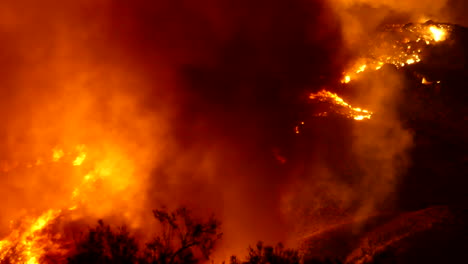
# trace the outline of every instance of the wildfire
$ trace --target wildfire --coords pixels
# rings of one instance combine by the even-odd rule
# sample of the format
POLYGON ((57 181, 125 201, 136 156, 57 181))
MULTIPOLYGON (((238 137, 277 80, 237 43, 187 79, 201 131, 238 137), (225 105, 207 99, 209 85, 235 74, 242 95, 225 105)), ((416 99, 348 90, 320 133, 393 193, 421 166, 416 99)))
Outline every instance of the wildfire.
POLYGON ((421 55, 426 47, 430 44, 446 40, 451 29, 450 26, 443 24, 432 25, 420 24, 413 24, 409 25, 392 25, 387 27, 383 33, 373 42, 362 57, 352 66, 344 74, 341 82, 345 84, 349 83, 352 79, 356 79, 358 75, 369 70, 379 70, 385 64, 391 64, 399 68, 416 63, 421 62, 421 55), (395 34, 402 37, 395 42, 393 38, 395 34))
MULTIPOLYGON (((0 241, 0 263, 17 263, 38 264, 41 258, 47 250, 46 247, 50 249, 53 243, 44 231, 50 224, 61 215, 62 211, 61 209, 50 209, 36 218, 32 217, 26 217, 20 221, 20 225, 11 232, 9 236, 0 241)), ((65 156, 64 150, 56 147, 52 151, 52 161, 57 162, 65 156)), ((77 149, 81 151, 72 163, 75 166, 79 166, 83 161, 85 156, 84 147, 80 146, 77 149)), ((36 162, 36 166, 42 165, 42 162, 36 162)), ((42 161, 40 157, 37 161, 42 161)))
POLYGON ((0 242, 0 262, 17 263, 37 264, 45 251, 45 248, 49 243, 47 236, 41 232, 46 227, 61 214, 61 210, 52 210, 52 209, 40 215, 37 219, 29 219, 23 222, 21 226, 13 232, 6 238, 0 242), (21 253, 19 254, 11 254, 13 253, 21 253))
MULTIPOLYGON (((126 170, 122 165, 128 166, 120 155, 116 152, 102 159, 93 161, 94 165, 83 177, 80 184, 74 189, 69 199, 68 206, 63 209, 50 209, 37 217, 28 216, 23 218, 7 237, 0 241, 0 263, 19 263, 38 264, 43 256, 52 249, 56 249, 60 246, 55 242, 53 237, 45 231, 54 221, 64 214, 75 210, 85 203, 89 205, 92 198, 88 196, 93 191, 94 183, 100 179, 113 179, 108 183, 114 192, 115 191, 127 187, 129 179, 122 179, 118 177, 109 177, 116 174, 116 170, 126 170)), ((75 148, 76 151, 65 151, 57 147, 52 150, 52 162, 57 162, 60 160, 64 162, 68 161, 70 166, 76 167, 82 165, 87 156, 86 146, 80 145, 75 148)), ((37 167, 43 163, 36 163, 37 167)), ((100 208, 93 206, 93 210, 100 208)), ((42 158, 37 160, 44 160, 42 158)))
POLYGON ((342 83, 349 83, 351 81, 351 77, 348 75, 346 75, 342 81, 342 83))
POLYGON ((427 85, 432 84, 432 82, 427 81, 425 77, 424 78, 423 76, 422 81, 421 83, 427 85))
POLYGON ((437 26, 431 26, 430 28, 429 26, 429 30, 432 34, 433 38, 433 40, 437 42, 445 40, 446 35, 446 31, 444 29, 436 27, 437 26))
MULTIPOLYGON (((344 74, 341 83, 347 84, 357 77, 361 73, 372 70, 379 70, 385 64, 391 64, 399 68, 420 62, 422 53, 425 48, 432 43, 438 42, 446 40, 451 29, 450 25, 440 24, 435 25, 429 24, 410 24, 408 25, 393 25, 387 26, 382 34, 378 36, 377 40, 372 42, 366 54, 356 61, 352 67, 344 74), (398 40, 394 40, 395 35, 403 37, 398 40)), ((357 120, 371 119, 372 113, 370 111, 352 107, 336 94, 323 90, 315 94, 310 95, 310 99, 317 99, 320 101, 330 101, 337 105, 345 107, 348 112, 335 111, 357 120)), ((431 84, 424 77, 421 83, 426 84, 431 84)), ((319 116, 326 116, 327 112, 316 114, 319 116)))
POLYGON ((314 100, 318 100, 322 102, 330 102, 334 104, 342 107, 346 109, 346 111, 342 111, 334 110, 358 121, 366 119, 370 119, 373 113, 371 111, 367 110, 357 107, 353 107, 336 94, 325 90, 318 91, 320 92, 310 94, 309 98, 314 100))

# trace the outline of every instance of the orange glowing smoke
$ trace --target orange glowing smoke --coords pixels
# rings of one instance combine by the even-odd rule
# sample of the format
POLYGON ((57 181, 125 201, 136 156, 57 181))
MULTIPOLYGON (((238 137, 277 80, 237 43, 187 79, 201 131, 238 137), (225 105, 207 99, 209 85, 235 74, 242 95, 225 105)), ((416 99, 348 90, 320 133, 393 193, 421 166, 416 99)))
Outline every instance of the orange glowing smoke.
MULTIPOLYGON (((37 217, 29 216, 22 218, 17 226, 13 228, 9 236, 0 241, 0 262, 38 264, 44 255, 52 250, 60 247, 45 230, 52 223, 62 215, 77 210, 78 208, 90 206, 95 211, 105 211, 112 206, 112 202, 104 202, 97 204, 103 194, 104 199, 110 198, 110 201, 116 201, 112 198, 114 194, 121 196, 119 191, 128 188, 131 184, 132 169, 130 164, 115 150, 111 153, 106 153, 103 157, 95 158, 87 164, 86 168, 82 168, 84 174, 81 181, 74 189, 70 196, 64 199, 67 205, 62 209, 57 208, 48 210, 37 217), (96 182, 105 182, 105 188, 96 188, 96 182)), ((55 163, 61 162, 71 167, 78 167, 84 164, 88 153, 86 145, 78 145, 74 151, 67 152, 59 148, 52 149, 51 161, 55 163)))
POLYGON ((424 49, 429 45, 446 40, 451 29, 449 25, 442 24, 432 25, 416 24, 411 26, 395 25, 388 26, 379 38, 373 42, 368 50, 368 54, 364 55, 355 62, 343 75, 341 82, 345 84, 358 77, 359 74, 369 70, 379 70, 385 64, 391 64, 399 68, 422 61, 421 60, 421 55, 424 49), (403 36, 400 40, 395 41, 391 38, 387 41, 384 36, 387 34, 396 34, 403 36))
MULTIPOLYGON (((55 246, 44 230, 52 222, 60 216, 63 211, 60 209, 50 209, 36 218, 31 216, 26 217, 22 219, 18 227, 14 228, 9 236, 0 241, 0 263, 7 261, 10 263, 17 263, 38 264, 42 256, 48 251, 55 246)), ((83 162, 86 155, 84 151, 84 146, 81 145, 76 148, 78 151, 78 155, 73 159, 72 164, 74 166, 80 166, 83 162)), ((57 148, 52 149, 52 162, 59 162, 66 155, 63 149, 57 148)), ((78 204, 74 204, 69 208, 76 208, 78 204)), ((73 204, 76 199, 72 199, 71 201, 73 204)), ((41 165, 41 163, 36 163, 36 165, 41 165)))
POLYGON ((322 102, 330 102, 334 105, 346 109, 345 111, 337 109, 333 109, 337 112, 351 118, 355 120, 359 120, 370 119, 373 113, 371 111, 367 110, 357 107, 353 107, 336 94, 325 90, 318 91, 320 92, 310 94, 309 98, 314 100, 318 100, 322 102))

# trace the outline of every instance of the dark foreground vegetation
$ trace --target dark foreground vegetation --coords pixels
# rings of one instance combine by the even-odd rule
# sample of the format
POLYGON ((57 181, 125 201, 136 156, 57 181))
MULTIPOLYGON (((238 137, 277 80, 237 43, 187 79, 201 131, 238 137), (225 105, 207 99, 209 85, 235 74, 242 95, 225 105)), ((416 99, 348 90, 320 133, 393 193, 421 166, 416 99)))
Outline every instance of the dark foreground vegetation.
MULTIPOLYGON (((93 264, 183 264, 210 263, 215 262, 209 257, 222 236, 220 229, 220 222, 212 217, 205 221, 195 220, 186 208, 181 208, 169 213, 166 209, 153 211, 155 218, 160 226, 160 232, 148 243, 141 246, 125 227, 112 228, 101 220, 95 227, 91 228, 76 242, 75 249, 66 261, 70 264, 80 264, 84 263, 93 264)), ((339 264, 344 262, 338 260, 329 260, 307 259, 299 250, 286 248, 280 243, 275 246, 264 245, 261 241, 254 247, 248 247, 246 256, 232 256, 228 264, 339 264)), ((383 262, 379 261, 374 263, 391 263, 386 256, 383 262)))
POLYGON ((89 230, 82 239, 77 242, 75 251, 68 259, 68 263, 72 264, 87 263, 108 263, 125 264, 138 263, 167 264, 198 263, 205 260, 208 260, 218 240, 223 236, 219 231, 220 224, 213 216, 204 222, 194 219, 186 208, 181 208, 169 213, 166 209, 153 211, 154 216, 160 225, 160 232, 150 241, 142 247, 128 231, 125 227, 119 227, 115 230, 100 220, 97 226, 89 230))

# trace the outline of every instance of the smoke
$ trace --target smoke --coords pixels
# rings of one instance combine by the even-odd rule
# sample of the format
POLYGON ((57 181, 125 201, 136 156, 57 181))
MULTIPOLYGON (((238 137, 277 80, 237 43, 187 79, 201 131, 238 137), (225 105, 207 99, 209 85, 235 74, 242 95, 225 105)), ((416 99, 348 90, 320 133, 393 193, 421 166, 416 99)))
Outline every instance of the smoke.
POLYGON ((389 71, 356 87, 362 96, 354 98, 376 113, 375 119, 368 123, 321 121, 297 137, 293 129, 305 104, 301 99, 307 90, 316 90, 338 78, 347 52, 351 52, 383 21, 410 21, 422 15, 438 18, 439 10, 446 8, 446 0, 423 6, 413 1, 403 3, 396 1, 231 1, 144 1, 80 0, 70 4, 51 0, 38 3, 24 0, 0 3, 0 113, 2 120, 0 127, 0 198, 6 202, 0 215, 1 234, 6 234, 9 221, 24 215, 77 205, 74 218, 105 218, 116 223, 124 222, 146 233, 154 231, 150 211, 163 205, 173 208, 185 204, 201 217, 214 213, 223 223, 224 241, 218 255, 243 254, 246 246, 260 240, 272 243, 290 238, 297 225, 310 225, 316 230, 351 216, 366 216, 390 199, 408 162, 406 154, 411 144, 411 134, 401 126, 396 108, 403 83, 396 72, 389 71), (84 152, 87 156, 80 166, 72 166, 74 159, 84 152), (63 150, 63 157, 54 162, 53 150, 63 150))
MULTIPOLYGON (((392 209, 391 205, 398 195, 398 184, 410 163, 408 154, 412 144, 412 133, 404 127, 398 113, 399 103, 406 85, 402 75, 388 67, 371 75, 366 75, 351 87, 354 91, 350 93, 355 101, 377 113, 368 124, 356 124, 353 128, 352 146, 353 152, 351 159, 357 166, 348 174, 360 175, 351 178, 349 182, 338 180, 333 176, 318 180, 326 183, 326 190, 333 192, 335 186, 341 185, 343 195, 328 199, 328 203, 337 204, 341 212, 350 210, 352 216, 363 217, 374 214, 377 208, 384 210, 392 209)), ((330 5, 340 22, 345 48, 352 58, 358 58, 362 53, 366 53, 367 44, 375 40, 375 36, 384 24, 424 23, 428 20, 466 25, 466 19, 461 14, 466 12, 466 1, 448 0, 432 1, 428 4, 424 1, 362 0, 329 0, 330 5)), ((344 161, 347 156, 343 155, 344 161)))
POLYGON ((0 6, 1 70, 1 138, 0 143, 2 170, 0 178, 1 199, 7 201, 0 216, 2 234, 7 234, 9 222, 27 215, 36 215, 51 208, 70 210, 73 219, 90 218, 105 218, 118 223, 124 222, 134 228, 152 231, 151 210, 162 205, 173 207, 187 204, 199 217, 214 213, 223 223, 225 245, 220 254, 242 253, 246 246, 260 240, 272 243, 287 238, 288 227, 280 208, 282 194, 290 181, 289 168, 276 160, 277 150, 285 151, 294 140, 293 128, 298 107, 298 100, 305 88, 323 76, 334 75, 341 58, 335 54, 340 44, 339 26, 324 4, 318 1, 270 1, 266 3, 247 1, 78 1, 66 3, 51 0, 38 3, 31 1, 2 2, 0 6), (86 157, 81 165, 72 165, 79 155, 86 157), (61 154, 59 159, 54 158, 54 151, 61 154))
POLYGON ((409 151, 412 146, 412 134, 408 129, 404 128, 398 112, 399 103, 403 94, 405 84, 401 75, 392 67, 386 67, 368 79, 363 81, 358 87, 364 95, 362 99, 367 102, 379 113, 376 117, 376 121, 371 123, 367 126, 355 126, 354 133, 353 147, 358 165, 362 171, 362 180, 359 187, 359 199, 363 201, 357 213, 357 217, 370 215, 378 209, 393 209, 392 204, 398 193, 399 178, 403 176, 409 165, 409 151))
MULTIPOLYGON (((324 121, 309 120, 304 122, 313 128, 304 130, 302 134, 314 140, 301 140, 302 146, 295 151, 309 150, 308 157, 298 162, 297 169, 293 172, 296 176, 282 200, 283 209, 290 222, 294 222, 295 231, 302 237, 327 228, 334 224, 354 222, 363 223, 354 219, 363 219, 382 212, 397 210, 395 202, 398 196, 399 183, 410 165, 409 151, 412 146, 412 133, 404 126, 399 114, 399 103, 406 87, 403 76, 393 68, 385 66, 381 70, 365 74, 341 91, 355 105, 372 110, 375 114, 369 122, 342 123, 336 120, 324 121)), ((330 6, 340 22, 340 30, 344 41, 341 48, 352 58, 358 58, 371 41, 376 41, 375 36, 381 26, 390 23, 424 22, 430 19, 438 21, 457 22, 449 14, 451 9, 447 1, 434 1, 429 6, 418 1, 350 1, 330 0, 330 6)))
POLYGON ((161 142, 166 137, 164 115, 151 113, 140 106, 144 92, 132 93, 132 89, 145 90, 144 78, 127 64, 119 61, 118 51, 102 40, 104 24, 91 14, 91 20, 87 20, 79 10, 83 6, 62 6, 49 1, 38 7, 32 2, 2 3, 1 9, 5 14, 1 23, 2 47, 2 97, 2 160, 5 165, 1 186, 3 199, 8 201, 2 213, 2 228, 9 227, 7 222, 31 211, 37 213, 52 208, 64 208, 81 203, 92 204, 89 212, 96 216, 108 215, 113 206, 128 205, 131 198, 137 204, 131 207, 136 210, 140 203, 136 191, 141 189, 145 171, 150 170, 155 148, 154 138, 161 142), (103 179, 103 189, 74 199, 72 196, 79 186, 86 174, 103 179), (82 166, 72 166, 73 161, 81 152, 87 156, 82 166), (52 157, 54 149, 59 149, 64 157, 56 163, 52 157), (131 177, 137 177, 134 182, 131 177))

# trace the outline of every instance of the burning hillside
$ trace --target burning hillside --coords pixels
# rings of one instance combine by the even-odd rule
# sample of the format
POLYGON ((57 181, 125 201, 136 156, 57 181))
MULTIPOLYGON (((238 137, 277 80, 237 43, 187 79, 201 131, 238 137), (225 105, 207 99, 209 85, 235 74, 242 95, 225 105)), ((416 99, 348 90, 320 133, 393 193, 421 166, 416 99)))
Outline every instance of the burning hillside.
POLYGON ((4 202, 0 218, 0 264, 70 263, 74 254, 99 247, 109 242, 92 240, 104 233, 120 248, 120 241, 127 241, 134 261, 138 252, 160 264, 184 264, 186 259, 197 263, 199 255, 221 261, 260 240, 270 243, 285 241, 296 247, 306 237, 308 242, 320 239, 316 248, 354 263, 370 261, 374 256, 431 229, 431 225, 445 225, 454 219, 465 219, 438 205, 462 206, 465 202, 463 163, 466 159, 462 147, 467 129, 461 124, 466 118, 465 96, 468 34, 466 28, 453 24, 432 22, 402 24, 397 22, 413 20, 397 10, 365 28, 358 19, 372 19, 375 6, 367 1, 316 0, 306 1, 271 1, 267 7, 254 1, 184 1, 179 5, 169 1, 78 1, 67 4, 46 0, 40 6, 33 1, 0 3, 0 112, 0 198, 4 202), (84 232, 94 244, 88 248, 77 244, 84 232), (185 210, 171 210, 182 206, 191 208, 195 218, 188 217, 185 210), (223 237, 218 232, 219 223, 209 217, 213 214, 222 221, 223 237), (197 255, 185 250, 194 245, 201 247, 197 255), (127 226, 114 233, 104 222, 114 226, 127 226), (366 241, 381 237, 380 244, 367 245, 366 241), (180 250, 163 251, 175 244, 180 244, 180 250), (210 219, 198 225, 194 219, 210 219), (326 242, 335 237, 342 239, 335 243, 326 242), (149 249, 150 253, 137 251, 139 247, 149 249), (347 6, 356 1, 356 10, 347 6), (154 225, 154 217, 164 225, 154 225), (98 228, 89 228, 99 220, 98 228))
MULTIPOLYGON (((451 26, 447 24, 434 23, 429 21, 423 24, 412 24, 401 25, 395 24, 389 25, 385 25, 373 40, 363 48, 364 52, 356 57, 355 61, 349 69, 343 73, 344 77, 340 82, 345 85, 357 79, 362 75, 369 72, 381 70, 382 66, 387 65, 394 65, 397 69, 420 62, 427 54, 427 49, 450 38, 451 26)), ((336 94, 325 90, 316 93, 312 93, 309 98, 312 99, 317 99, 322 102, 327 101, 337 106, 332 108, 331 111, 356 120, 370 119, 372 115, 372 111, 366 110, 359 107, 353 107, 346 102, 336 94), (345 108, 340 110, 340 106, 345 108)), ((326 116, 327 112, 315 114, 318 116, 326 116)), ((424 76, 421 83, 428 83, 424 76)))
MULTIPOLYGON (((319 92, 311 94, 309 98, 312 99, 316 99, 323 102, 326 101, 331 101, 333 105, 334 104, 338 106, 337 108, 340 106, 346 109, 344 115, 352 118, 356 120, 370 119, 373 113, 368 110, 363 109, 355 107, 353 107, 347 103, 341 98, 338 95, 328 91, 323 90, 319 92), (347 109, 348 113, 345 113, 347 109)), ((319 116, 323 116, 327 114, 325 113, 321 113, 323 114, 319 114, 319 116)))
POLYGON ((110 209, 111 204, 106 204, 106 200, 110 199, 115 203, 120 203, 121 196, 126 195, 131 187, 130 178, 131 173, 117 177, 116 170, 122 171, 131 168, 131 164, 125 164, 126 160, 118 154, 117 150, 113 150, 111 155, 107 156, 93 157, 86 145, 78 145, 69 152, 57 147, 51 150, 49 157, 41 157, 28 163, 11 165, 4 163, 3 173, 7 175, 23 169, 36 170, 41 167, 50 169, 57 163, 67 169, 69 173, 75 171, 83 174, 81 181, 77 181, 75 186, 68 196, 63 197, 61 207, 51 208, 37 216, 31 215, 24 215, 18 220, 11 220, 11 233, 0 242, 0 261, 8 263, 39 263, 47 255, 66 255, 70 238, 65 237, 62 221, 73 221, 89 214, 88 210, 93 210, 93 214, 102 214, 110 209))
MULTIPOLYGON (((385 90, 386 84, 377 80, 387 80, 388 75, 398 74, 403 76, 402 86, 395 113, 406 129, 410 129, 414 138, 414 144, 410 153, 411 163, 400 184, 399 207, 412 210, 436 204, 447 204, 454 207, 431 207, 420 211, 389 214, 392 210, 385 209, 381 214, 342 220, 327 228, 310 231, 305 239, 305 249, 311 257, 346 259, 346 263, 372 263, 382 261, 389 261, 397 263, 438 263, 465 258, 466 243, 459 233, 466 233, 466 210, 460 202, 465 200, 462 189, 452 186, 453 182, 463 183, 466 171, 463 152, 457 144, 466 141, 466 125, 462 123, 468 113, 464 103, 467 71, 466 45, 468 40, 468 29, 457 25, 443 24, 428 22, 423 24, 392 25, 383 27, 381 32, 377 32, 377 38, 383 41, 379 47, 374 40, 369 47, 369 52, 357 58, 358 63, 349 71, 344 73, 346 82, 342 80, 343 87, 336 86, 339 91, 360 98, 359 94, 347 91, 349 89, 361 89, 368 92, 370 86, 380 83, 385 90), (407 62, 409 56, 413 56, 414 50, 406 54, 405 47, 416 47, 418 52, 417 61, 407 62), (418 34, 409 39, 409 34, 422 29, 429 35, 433 33, 432 40, 418 34), (383 64, 381 57, 388 60, 383 64), (444 193, 450 189, 454 193, 444 193), (433 28, 441 28, 440 32, 433 28)), ((369 122, 382 122, 379 111, 375 111, 369 122)), ((329 109, 340 109, 341 103, 331 100, 329 109)), ((338 112, 338 116, 352 118, 351 113, 338 112)), ((315 120, 308 120, 310 127, 320 123, 315 120)), ((317 94, 325 94, 330 93, 323 91, 317 94)), ((389 109, 381 108, 384 113, 389 109)))
POLYGON ((358 75, 366 71, 379 70, 385 64, 391 64, 399 68, 416 63, 421 61, 421 56, 424 56, 425 50, 430 46, 435 45, 439 42, 445 41, 450 36, 451 26, 447 24, 437 24, 429 21, 423 24, 413 24, 399 25, 395 24, 384 26, 381 32, 364 48, 365 52, 349 70, 345 73, 341 83, 347 83, 354 79, 358 78, 358 75))

